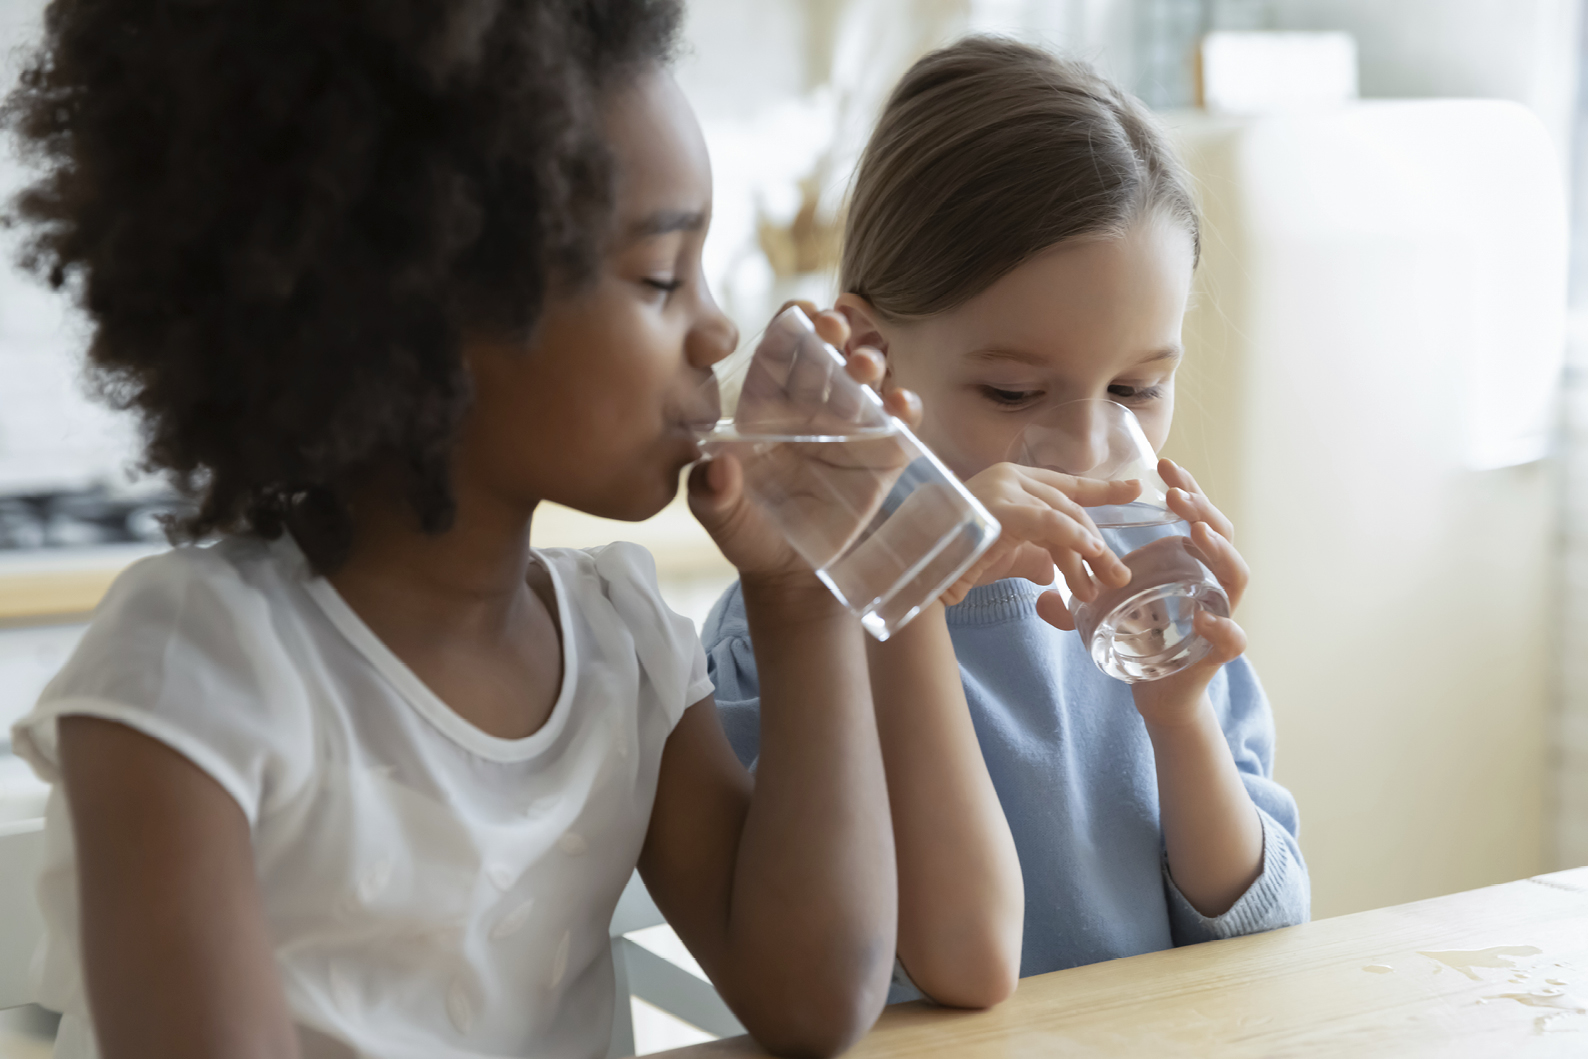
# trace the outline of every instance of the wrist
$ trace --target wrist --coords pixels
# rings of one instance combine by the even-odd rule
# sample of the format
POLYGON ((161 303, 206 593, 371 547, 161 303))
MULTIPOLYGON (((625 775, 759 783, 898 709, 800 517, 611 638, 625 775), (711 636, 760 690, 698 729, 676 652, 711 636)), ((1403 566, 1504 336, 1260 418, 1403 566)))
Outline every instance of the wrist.
POLYGON ((1190 702, 1156 701, 1149 705, 1138 699, 1137 706, 1142 715, 1149 737, 1156 747, 1161 741, 1170 741, 1205 732, 1209 725, 1219 728, 1210 700, 1206 694, 1199 690, 1193 693, 1190 702))
POLYGON ((741 575, 741 589, 747 613, 773 615, 784 621, 826 621, 847 615, 847 611, 827 586, 818 579, 812 571, 741 575))
POLYGON ((884 642, 867 637, 867 652, 884 657, 912 652, 930 644, 935 644, 941 635, 946 635, 946 609, 940 600, 921 608, 920 612, 903 627, 895 632, 884 642))

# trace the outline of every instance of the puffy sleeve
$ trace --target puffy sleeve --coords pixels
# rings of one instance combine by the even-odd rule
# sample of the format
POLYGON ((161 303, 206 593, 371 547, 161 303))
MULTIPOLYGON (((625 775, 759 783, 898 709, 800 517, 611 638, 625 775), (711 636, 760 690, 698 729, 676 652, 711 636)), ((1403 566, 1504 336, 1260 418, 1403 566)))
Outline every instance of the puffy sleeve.
POLYGON ((639 664, 661 698, 670 726, 676 725, 687 708, 712 694, 713 688, 701 642, 691 621, 670 609, 660 594, 653 555, 640 545, 620 542, 589 550, 613 606, 632 636, 639 664))
POLYGON ((13 728, 13 746, 43 780, 54 784, 59 778, 57 721, 64 716, 90 716, 121 723, 175 750, 218 783, 242 807, 251 827, 278 802, 303 788, 315 758, 313 727, 305 690, 279 630, 267 596, 215 549, 184 548, 135 564, 113 584, 75 652, 29 713, 13 728))
POLYGON ((1293 795, 1272 779, 1275 735, 1271 708, 1251 664, 1243 657, 1224 666, 1207 690, 1242 780, 1259 813, 1263 835, 1263 859, 1259 876, 1229 910, 1217 917, 1204 917, 1190 904, 1173 881, 1164 861, 1163 877, 1170 910, 1172 938, 1177 946, 1256 933, 1306 922, 1310 917, 1310 881, 1299 845, 1299 814, 1293 795))
POLYGON ((707 619, 702 638, 705 646, 708 671, 716 689, 716 703, 723 729, 733 749, 746 768, 754 768, 759 752, 759 681, 740 584, 736 581, 715 604, 707 619))

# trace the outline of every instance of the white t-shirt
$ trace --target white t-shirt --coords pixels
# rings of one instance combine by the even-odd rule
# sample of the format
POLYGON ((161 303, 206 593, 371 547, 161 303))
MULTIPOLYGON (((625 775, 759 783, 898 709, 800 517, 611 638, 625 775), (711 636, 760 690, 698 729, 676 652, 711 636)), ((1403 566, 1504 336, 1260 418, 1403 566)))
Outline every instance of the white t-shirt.
MULTIPOLYGON (((542 729, 521 740, 490 737, 454 713, 382 644, 286 537, 272 544, 242 537, 140 561, 115 582, 75 654, 13 733, 14 746, 47 782, 57 779, 56 717, 85 714, 119 721, 171 747, 207 773, 239 803, 249 822, 269 935, 305 1057, 601 1057, 608 1047, 615 992, 607 927, 646 834, 664 743, 685 709, 712 691, 694 627, 662 603, 650 554, 636 545, 534 552, 551 573, 560 612, 565 676, 556 704, 542 729)), ((56 1056, 85 1059, 96 1056, 81 970, 75 856, 62 787, 57 784, 47 810, 47 865, 38 891, 48 932, 38 963, 40 1003, 64 1013, 56 1056)))

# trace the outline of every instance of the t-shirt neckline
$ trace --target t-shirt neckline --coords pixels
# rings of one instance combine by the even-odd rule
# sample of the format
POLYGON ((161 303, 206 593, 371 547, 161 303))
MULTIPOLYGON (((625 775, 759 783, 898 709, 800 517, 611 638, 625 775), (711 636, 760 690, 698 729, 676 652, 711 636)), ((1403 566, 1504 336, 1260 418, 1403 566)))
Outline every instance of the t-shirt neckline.
POLYGON ((447 737, 472 753, 493 761, 521 761, 534 757, 553 743, 566 725, 577 681, 577 654, 569 595, 556 565, 537 549, 530 548, 531 557, 545 567, 553 584, 562 649, 563 674, 560 691, 550 713, 539 729, 527 736, 515 739, 493 736, 464 719, 435 694, 364 622, 325 577, 315 573, 291 534, 284 532, 275 544, 283 556, 297 570, 308 595, 343 636, 381 674, 416 711, 447 737))

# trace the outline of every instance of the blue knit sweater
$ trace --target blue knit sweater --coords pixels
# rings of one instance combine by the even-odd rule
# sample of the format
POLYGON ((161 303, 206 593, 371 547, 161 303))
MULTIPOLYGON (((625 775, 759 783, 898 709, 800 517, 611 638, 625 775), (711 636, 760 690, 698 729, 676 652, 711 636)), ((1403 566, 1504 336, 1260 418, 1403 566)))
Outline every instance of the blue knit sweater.
MULTIPOLYGON (((1077 634, 1059 631, 1036 616, 1035 599, 1042 589, 1026 580, 1010 579, 974 589, 963 602, 948 609, 947 619, 977 737, 1018 851, 1026 892, 1021 976, 1305 922, 1309 915, 1310 883, 1297 840, 1298 812, 1292 795, 1272 779, 1274 729, 1271 710, 1253 669, 1244 658, 1224 666, 1208 692, 1242 779, 1262 818, 1264 845, 1262 873, 1235 905, 1215 919, 1200 915, 1182 895, 1168 874, 1160 829, 1153 750, 1128 686, 1101 673, 1083 650, 1077 634)), ((740 760, 752 767, 759 751, 759 685, 739 584, 717 601, 702 635, 723 725, 740 760)), ((910 989, 900 986, 889 1000, 910 999, 910 989)))

